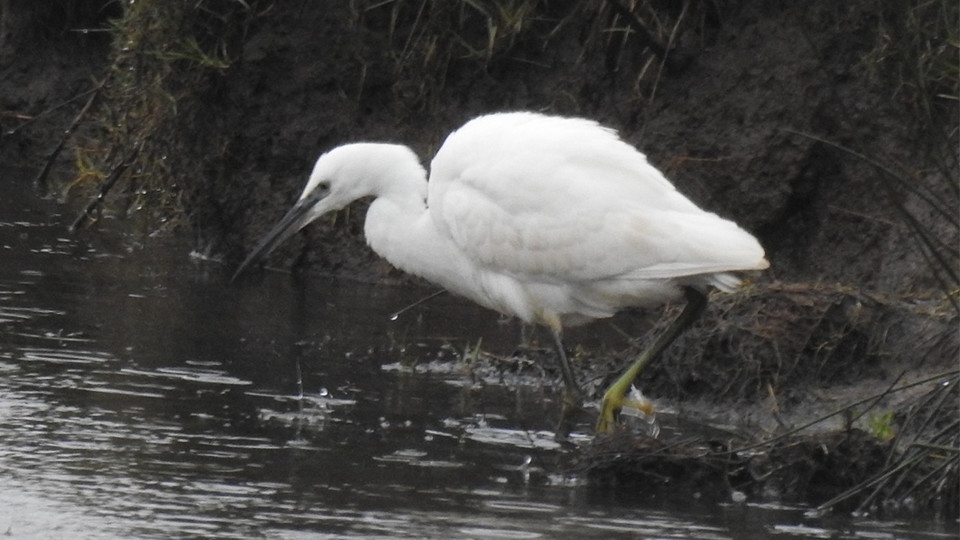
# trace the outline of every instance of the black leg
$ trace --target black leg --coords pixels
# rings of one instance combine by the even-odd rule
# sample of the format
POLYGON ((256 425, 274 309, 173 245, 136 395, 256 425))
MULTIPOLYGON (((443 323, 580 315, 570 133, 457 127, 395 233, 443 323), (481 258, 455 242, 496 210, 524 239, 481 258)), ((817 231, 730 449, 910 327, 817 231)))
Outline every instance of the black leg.
POLYGON ((559 424, 556 431, 559 438, 565 438, 572 428, 577 414, 581 410, 582 400, 581 391, 563 346, 561 333, 551 329, 551 333, 561 369, 565 387, 563 397, 563 404, 559 424))

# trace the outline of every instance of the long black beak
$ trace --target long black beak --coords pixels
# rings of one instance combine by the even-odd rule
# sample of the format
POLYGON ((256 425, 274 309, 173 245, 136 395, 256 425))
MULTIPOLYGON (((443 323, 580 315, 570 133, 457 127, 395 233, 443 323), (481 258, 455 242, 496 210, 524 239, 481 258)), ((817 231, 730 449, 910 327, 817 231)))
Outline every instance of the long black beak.
POLYGON ((237 269, 230 281, 235 281, 248 267, 261 258, 269 254, 278 246, 297 232, 305 225, 303 218, 319 199, 311 196, 298 201, 276 225, 265 235, 254 249, 237 269))

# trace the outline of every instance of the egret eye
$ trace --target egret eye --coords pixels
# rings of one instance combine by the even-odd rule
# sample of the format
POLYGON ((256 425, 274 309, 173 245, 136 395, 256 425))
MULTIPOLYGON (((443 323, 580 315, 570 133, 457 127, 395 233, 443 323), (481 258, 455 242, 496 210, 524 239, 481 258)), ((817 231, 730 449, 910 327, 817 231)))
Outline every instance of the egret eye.
POLYGON ((310 204, 315 204, 329 195, 330 191, 330 185, 328 181, 322 181, 315 186, 306 196, 304 202, 310 204))

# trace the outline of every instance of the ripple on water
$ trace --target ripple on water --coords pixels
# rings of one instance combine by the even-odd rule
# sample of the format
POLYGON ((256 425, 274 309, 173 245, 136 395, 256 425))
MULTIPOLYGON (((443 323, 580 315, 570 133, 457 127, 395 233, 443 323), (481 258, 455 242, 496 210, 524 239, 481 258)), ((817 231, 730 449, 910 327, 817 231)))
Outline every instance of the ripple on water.
MULTIPOLYGON (((771 534, 783 534, 799 536, 806 538, 833 538, 833 531, 824 528, 800 525, 775 524, 770 529, 771 534)), ((893 538, 891 535, 886 538, 893 538)))
POLYGON ((167 394, 157 390, 172 390, 173 387, 150 386, 145 388, 125 388, 103 384, 102 385, 94 384, 88 384, 80 390, 97 394, 136 398, 159 399, 167 398, 167 394))
POLYGON ((52 536, 58 536, 82 539, 99 539, 122 538, 126 536, 112 530, 110 526, 85 507, 63 502, 45 493, 37 493, 33 491, 29 482, 20 482, 7 478, 0 478, 0 529, 10 538, 48 538, 52 536), (54 534, 53 531, 66 531, 66 534, 54 534))
POLYGON ((456 530, 467 537, 474 538, 492 538, 515 539, 522 539, 543 538, 544 534, 538 532, 532 531, 509 529, 503 529, 490 527, 486 528, 474 527, 463 527, 456 530))
POLYGON ((628 533, 637 538, 672 538, 681 539, 696 538, 700 540, 727 540, 731 537, 724 528, 707 526, 693 522, 683 520, 681 516, 674 514, 669 515, 658 512, 651 512, 641 518, 616 518, 596 519, 586 516, 577 516, 564 519, 570 523, 589 529, 601 531, 608 533, 628 533))
POLYGON ((398 463, 418 467, 444 469, 453 469, 466 467, 466 463, 447 460, 429 458, 429 453, 425 451, 417 449, 400 449, 386 455, 373 457, 375 461, 387 463, 398 463))
POLYGON ((484 507, 494 510, 513 513, 530 514, 551 514, 560 513, 563 509, 560 505, 549 503, 545 503, 508 499, 496 499, 484 501, 484 507))
POLYGON ((557 450, 561 448, 561 444, 557 442, 555 433, 547 430, 526 430, 514 428, 498 427, 491 426, 485 420, 481 419, 474 423, 467 425, 463 428, 464 437, 473 441, 485 444, 509 446, 516 448, 526 449, 557 450))
POLYGON ((481 443, 506 445, 519 448, 554 450, 560 449, 561 445, 556 440, 555 433, 543 430, 535 431, 505 428, 498 428, 478 426, 466 429, 467 438, 481 443))
MULTIPOLYGON (((34 307, 0 306, 0 323, 8 323, 21 322, 47 316, 56 315, 65 315, 66 312, 59 310, 38 308, 34 307)), ((9 291, 0 291, 0 295, 8 295, 9 291)))
POLYGON ((248 391, 244 394, 253 398, 266 399, 270 405, 265 404, 258 406, 258 419, 265 424, 274 424, 282 427, 295 429, 298 433, 302 430, 314 432, 323 431, 329 423, 338 421, 332 416, 335 410, 356 405, 356 400, 334 397, 323 389, 320 393, 312 394, 294 395, 274 393, 266 391, 248 391))
POLYGON ((100 364, 115 360, 114 356, 108 353, 99 351, 70 349, 58 349, 34 347, 23 347, 19 349, 21 360, 29 362, 38 362, 62 365, 77 365, 100 364))
POLYGON ((205 384, 229 386, 252 386, 252 381, 230 375, 225 371, 199 367, 187 366, 185 367, 160 367, 153 370, 147 370, 132 368, 123 368, 119 371, 125 374, 150 378, 165 379, 205 384))

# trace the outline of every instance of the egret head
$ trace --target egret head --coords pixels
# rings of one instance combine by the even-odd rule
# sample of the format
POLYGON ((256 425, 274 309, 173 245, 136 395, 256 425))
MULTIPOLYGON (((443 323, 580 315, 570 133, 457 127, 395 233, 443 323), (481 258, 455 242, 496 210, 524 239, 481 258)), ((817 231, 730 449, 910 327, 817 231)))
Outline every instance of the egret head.
POLYGON ((358 199, 369 196, 380 196, 395 190, 409 190, 411 185, 403 179, 414 178, 425 187, 425 172, 415 154, 407 147, 398 145, 373 143, 357 143, 337 147, 319 157, 307 182, 298 200, 280 221, 268 232, 234 273, 234 279, 253 263, 265 256, 305 226, 327 213, 341 209, 358 199))

